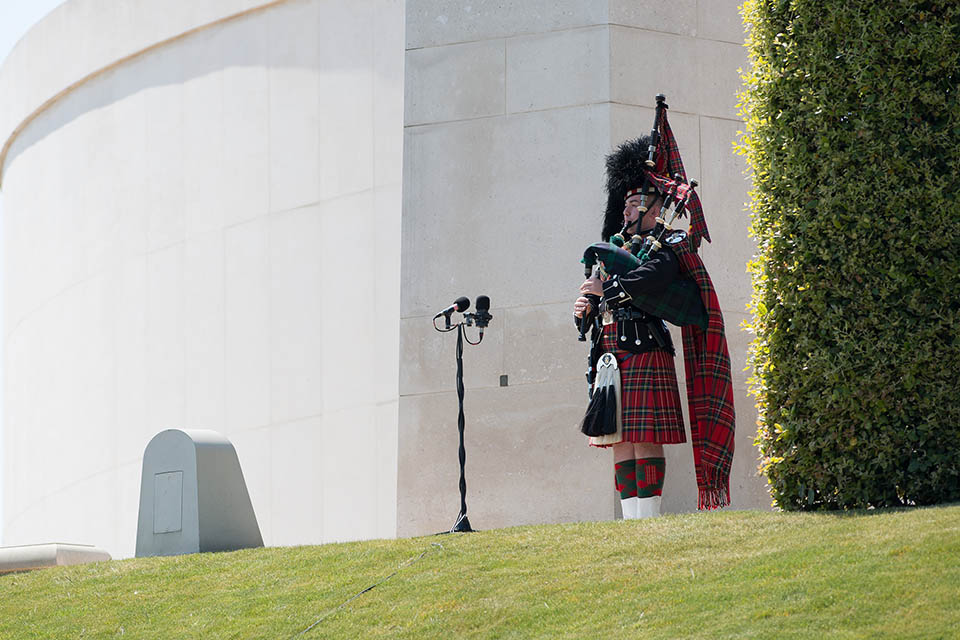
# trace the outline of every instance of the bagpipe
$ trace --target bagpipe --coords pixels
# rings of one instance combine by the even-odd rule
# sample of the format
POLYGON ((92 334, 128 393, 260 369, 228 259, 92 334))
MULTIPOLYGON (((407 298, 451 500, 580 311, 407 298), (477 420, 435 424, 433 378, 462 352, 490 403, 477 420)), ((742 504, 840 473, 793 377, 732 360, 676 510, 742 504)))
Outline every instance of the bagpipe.
MULTIPOLYGON (((592 277, 594 266, 598 265, 598 274, 602 279, 612 275, 624 276, 649 260, 665 245, 676 244, 686 239, 686 233, 673 233, 672 223, 683 214, 687 197, 676 198, 672 192, 664 197, 664 210, 674 201, 675 205, 668 221, 661 216, 656 217, 657 224, 653 232, 644 239, 635 234, 627 248, 617 242, 618 238, 622 242, 622 238, 613 237, 611 242, 597 242, 586 248, 581 261, 584 265, 584 274, 586 278, 592 277)), ((677 276, 664 291, 654 295, 633 294, 631 305, 677 326, 696 325, 706 330, 708 319, 697 285, 689 277, 677 276)), ((580 339, 585 340, 585 334, 589 324, 582 321, 580 339)), ((694 179, 686 187, 687 194, 694 190, 697 183, 694 179)))
MULTIPOLYGON (((639 192, 641 201, 638 207, 641 217, 648 209, 645 205, 651 181, 665 198, 653 232, 644 238, 638 234, 632 236, 628 246, 625 239, 628 228, 635 223, 627 221, 620 233, 612 235, 609 242, 598 242, 587 247, 581 260, 586 278, 592 277, 594 267, 598 265, 598 274, 602 279, 614 275, 623 276, 650 260, 665 244, 676 245, 686 240, 686 234, 673 228, 676 219, 685 215, 698 183, 694 179, 685 184, 682 174, 676 173, 671 180, 656 175, 651 171, 645 171, 642 186, 639 192)), ((633 295, 631 305, 677 326, 696 325, 706 330, 708 317, 696 284, 690 277, 680 276, 672 281, 665 290, 655 295, 633 295)), ((660 140, 658 125, 661 121, 662 110, 666 108, 664 95, 656 95, 657 108, 645 165, 654 168, 654 154, 660 140)), ((584 341, 591 323, 590 314, 585 313, 580 320, 580 341, 584 341)), ((595 318, 597 305, 593 304, 592 314, 595 318)))

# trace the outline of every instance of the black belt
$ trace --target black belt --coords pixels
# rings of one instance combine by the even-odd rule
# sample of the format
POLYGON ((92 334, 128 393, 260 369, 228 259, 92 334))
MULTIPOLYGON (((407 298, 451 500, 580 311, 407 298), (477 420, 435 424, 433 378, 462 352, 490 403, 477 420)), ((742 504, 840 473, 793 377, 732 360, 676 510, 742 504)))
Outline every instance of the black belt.
POLYGON ((618 322, 623 321, 647 321, 653 318, 648 314, 641 310, 633 308, 617 308, 612 311, 613 319, 618 322))
POLYGON ((642 353, 657 348, 664 349, 673 354, 674 350, 671 338, 662 320, 639 309, 626 307, 613 310, 612 315, 616 325, 616 333, 617 345, 621 348, 634 353, 642 353))

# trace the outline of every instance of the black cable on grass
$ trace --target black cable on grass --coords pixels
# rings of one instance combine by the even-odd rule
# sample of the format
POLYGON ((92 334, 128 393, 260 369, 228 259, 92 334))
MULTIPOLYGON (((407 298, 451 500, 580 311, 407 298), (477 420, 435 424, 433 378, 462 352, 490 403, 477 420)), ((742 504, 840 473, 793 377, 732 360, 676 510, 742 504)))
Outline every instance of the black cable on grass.
MULTIPOLYGON (((405 562, 395 571, 391 574, 378 582, 364 589, 353 596, 319 618, 306 628, 292 637, 297 638, 304 635, 323 621, 360 596, 370 591, 399 573, 402 569, 415 563, 421 559, 433 549, 428 547, 420 555, 405 562)), ((436 547, 442 550, 443 548, 440 543, 432 543, 431 547, 436 547)))

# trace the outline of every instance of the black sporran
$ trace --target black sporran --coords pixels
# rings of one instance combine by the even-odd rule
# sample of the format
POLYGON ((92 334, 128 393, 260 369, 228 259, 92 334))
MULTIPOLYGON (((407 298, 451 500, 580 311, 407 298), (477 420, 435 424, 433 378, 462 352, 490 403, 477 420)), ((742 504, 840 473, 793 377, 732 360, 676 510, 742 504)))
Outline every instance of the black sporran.
POLYGON ((611 353, 605 353, 598 359, 597 374, 591 399, 581 425, 581 433, 591 437, 591 444, 611 444, 621 441, 620 398, 620 374, 615 356, 611 353))

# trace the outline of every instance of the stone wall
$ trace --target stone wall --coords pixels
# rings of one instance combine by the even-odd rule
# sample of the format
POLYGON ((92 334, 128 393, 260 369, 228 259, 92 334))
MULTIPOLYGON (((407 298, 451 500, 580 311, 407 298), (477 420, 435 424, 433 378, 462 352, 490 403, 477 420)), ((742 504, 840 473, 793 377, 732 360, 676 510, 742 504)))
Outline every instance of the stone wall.
MULTIPOLYGON (((655 93, 665 93, 690 177, 697 177, 714 243, 702 248, 726 314, 739 418, 732 491, 734 508, 764 508, 770 503, 755 470, 753 402, 746 393, 744 367, 748 337, 739 327, 749 293, 746 181, 731 145, 740 126, 734 105, 744 53, 736 2, 591 0, 442 2, 438 0, 224 0, 192 2, 70 0, 28 33, 0 71, 0 124, 4 225, 4 544, 57 540, 100 545, 119 558, 133 553, 141 454, 152 436, 164 428, 218 429, 236 445, 266 545, 432 533, 451 527, 459 509, 454 337, 433 332, 431 316, 458 296, 490 295, 495 318, 482 344, 465 350, 468 503, 475 528, 616 517, 610 452, 589 451, 576 428, 587 398, 583 375, 586 347, 577 341, 570 313, 583 272, 578 257, 598 235, 604 205, 603 158, 617 142, 650 131, 655 93)), ((665 511, 692 511, 696 500, 690 447, 669 447, 665 511)))
POLYGON ((314 543, 396 535, 396 456, 404 5, 397 0, 252 2, 248 0, 202 2, 70 0, 26 35, 1 73, 0 94, 18 96, 3 113, 8 125, 3 168, 4 221, 4 544, 61 541, 96 544, 117 557, 133 555, 142 455, 152 436, 166 428, 213 429, 228 436, 237 449, 266 545, 314 543), (60 68, 58 84, 42 74, 46 68, 60 68))
MULTIPOLYGON (((732 482, 733 508, 768 507, 764 482, 755 475, 755 412, 743 374, 748 337, 740 328, 750 291, 746 263, 753 251, 743 206, 748 186, 732 144, 741 125, 735 108, 740 66, 747 64, 736 1, 641 2, 614 0, 521 2, 408 0, 405 104, 398 526, 400 535, 427 533, 452 526, 459 506, 454 356, 455 334, 441 335, 430 327, 431 314, 460 295, 489 294, 495 318, 482 345, 467 348, 465 355, 468 507, 475 528, 614 517, 619 504, 613 491, 611 452, 590 451, 576 428, 586 402, 584 343, 577 342, 570 313, 583 274, 578 259, 586 245, 598 239, 604 205, 603 159, 623 139, 650 132, 655 93, 667 94, 671 120, 690 176, 699 179, 706 217, 714 242, 702 250, 724 309, 734 371, 738 430, 732 482)), ((668 468, 663 507, 667 513, 697 509, 691 447, 687 445, 667 448, 668 468)))

